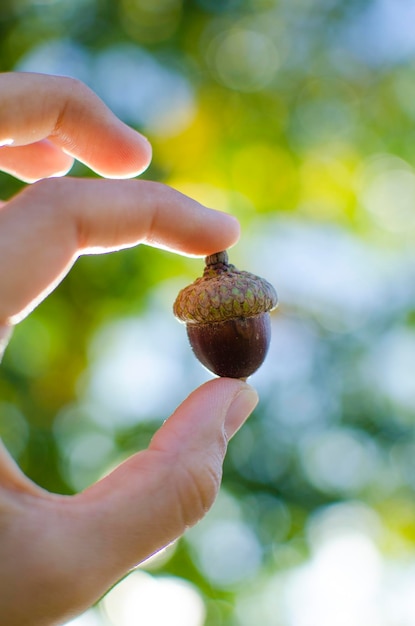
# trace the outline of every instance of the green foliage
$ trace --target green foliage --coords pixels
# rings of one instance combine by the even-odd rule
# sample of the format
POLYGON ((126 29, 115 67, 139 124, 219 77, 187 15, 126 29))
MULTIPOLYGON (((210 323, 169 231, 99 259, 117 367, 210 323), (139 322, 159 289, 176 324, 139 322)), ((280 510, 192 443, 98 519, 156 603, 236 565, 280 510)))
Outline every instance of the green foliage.
MULTIPOLYGON (((223 495, 211 516, 148 570, 158 575, 171 574, 193 582, 206 602, 206 626, 251 626, 247 597, 254 605, 273 581, 307 560, 315 546, 310 532, 319 514, 343 503, 360 502, 376 515, 383 529, 378 550, 395 555, 403 548, 413 553, 414 433, 415 406, 414 259, 411 247, 415 229, 414 40, 398 40, 394 28, 406 21, 397 8, 394 25, 379 3, 295 0, 186 0, 100 0, 18 0, 0 6, 0 69, 74 74, 89 83, 121 117, 147 135, 154 145, 154 161, 144 177, 169 184, 210 206, 235 213, 242 222, 243 236, 230 261, 274 281, 282 304, 273 318, 274 342, 264 367, 253 379, 261 391, 261 404, 232 443, 224 468, 223 495), (253 548, 238 570, 236 549, 214 565, 202 550, 215 530, 231 528, 242 530, 239 548, 253 548)), ((47 489, 69 494, 89 484, 117 462, 147 445, 152 433, 174 407, 205 375, 187 348, 184 330, 172 320, 171 306, 179 287, 200 274, 201 263, 141 246, 114 254, 81 258, 56 292, 16 329, 3 361, 0 383, 0 434, 27 474, 47 489), (154 338, 154 345, 144 344, 153 379, 179 375, 179 389, 167 386, 162 404, 152 403, 143 384, 142 332, 154 338), (126 357, 137 363, 136 379, 117 390, 126 357), (114 398, 106 415, 102 384, 114 376, 114 398), (157 336, 164 333, 172 342, 157 343, 157 336), (138 338, 125 350, 127 334, 138 338)), ((2 173, 0 191, 4 199, 18 192, 23 185, 2 173)), ((258 622, 265 626, 286 623, 277 611, 272 618, 258 610, 258 622)), ((90 176, 86 168, 76 165, 73 175, 90 176)))

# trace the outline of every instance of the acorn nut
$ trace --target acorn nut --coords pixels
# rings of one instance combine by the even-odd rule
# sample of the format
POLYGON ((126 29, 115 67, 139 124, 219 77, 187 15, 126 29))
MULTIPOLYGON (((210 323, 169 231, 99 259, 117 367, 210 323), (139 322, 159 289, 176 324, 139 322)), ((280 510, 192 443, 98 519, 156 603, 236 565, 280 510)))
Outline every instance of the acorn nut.
POLYGON ((206 257, 203 276, 179 292, 173 307, 174 314, 181 321, 186 323, 188 338, 195 355, 204 366, 218 376, 245 379, 256 371, 264 361, 269 346, 271 334, 270 311, 277 307, 277 295, 272 285, 262 278, 245 271, 240 271, 233 265, 228 263, 228 256, 226 250, 206 257))

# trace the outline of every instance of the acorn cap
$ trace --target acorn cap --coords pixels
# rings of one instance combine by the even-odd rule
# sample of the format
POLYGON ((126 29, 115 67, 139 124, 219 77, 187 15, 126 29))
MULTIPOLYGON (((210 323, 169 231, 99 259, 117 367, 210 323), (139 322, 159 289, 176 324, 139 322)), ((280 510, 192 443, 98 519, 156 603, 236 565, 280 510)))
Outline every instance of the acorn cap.
POLYGON ((228 263, 228 254, 223 251, 206 257, 206 265, 203 276, 197 279, 190 285, 180 291, 174 304, 173 310, 176 317, 187 324, 202 324, 255 316, 273 310, 277 305, 278 301, 276 292, 273 286, 264 279, 246 271, 240 271, 233 265, 228 263))

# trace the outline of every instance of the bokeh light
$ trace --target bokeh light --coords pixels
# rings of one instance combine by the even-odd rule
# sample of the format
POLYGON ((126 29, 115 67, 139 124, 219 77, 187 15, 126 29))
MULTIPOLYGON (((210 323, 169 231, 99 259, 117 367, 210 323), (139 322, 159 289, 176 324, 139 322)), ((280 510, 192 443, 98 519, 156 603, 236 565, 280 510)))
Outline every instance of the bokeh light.
POLYGON ((191 547, 197 565, 200 570, 213 586, 225 589, 231 589, 241 583, 254 579, 258 574, 261 565, 262 555, 261 545, 257 537, 248 524, 244 522, 240 505, 231 494, 222 491, 213 507, 206 517, 203 524, 191 529, 186 535, 186 540, 191 547))
POLYGON ((210 43, 207 50, 207 59, 212 70, 221 82, 229 88, 244 92, 254 92, 262 89, 271 82, 278 68, 278 53, 271 38, 262 33, 236 26, 218 35, 210 43))
POLYGON ((134 40, 140 43, 156 43, 164 41, 173 36, 180 23, 182 8, 182 0, 156 0, 150 3, 143 0, 121 0, 119 3, 119 10, 121 23, 127 34, 134 40))

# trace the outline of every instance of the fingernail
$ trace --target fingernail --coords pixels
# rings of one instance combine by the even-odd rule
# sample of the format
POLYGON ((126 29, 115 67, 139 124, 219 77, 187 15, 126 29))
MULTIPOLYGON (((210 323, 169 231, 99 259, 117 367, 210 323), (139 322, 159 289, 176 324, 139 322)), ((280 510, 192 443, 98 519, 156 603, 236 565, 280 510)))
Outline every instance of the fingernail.
POLYGON ((225 428, 227 436, 230 439, 240 428, 255 408, 258 402, 258 396, 256 391, 251 387, 247 386, 247 388, 240 391, 233 400, 228 410, 225 420, 225 428))

